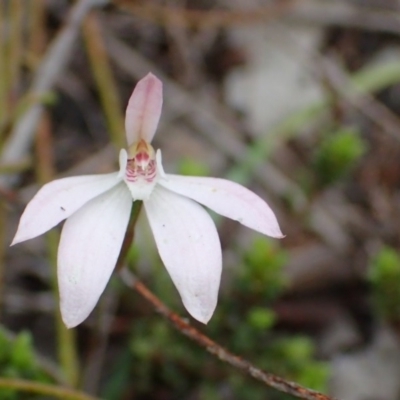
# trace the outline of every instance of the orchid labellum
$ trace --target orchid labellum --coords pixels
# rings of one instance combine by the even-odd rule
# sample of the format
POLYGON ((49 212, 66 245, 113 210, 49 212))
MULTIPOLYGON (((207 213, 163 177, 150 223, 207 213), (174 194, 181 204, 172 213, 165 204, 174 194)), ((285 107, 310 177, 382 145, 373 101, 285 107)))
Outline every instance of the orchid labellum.
POLYGON ((58 251, 58 278, 62 318, 67 327, 74 327, 86 319, 95 306, 111 275, 119 255, 130 216, 133 201, 142 201, 161 258, 181 296, 184 306, 194 318, 204 323, 208 322, 216 308, 222 265, 221 248, 218 234, 214 223, 202 205, 220 214, 266 235, 278 238, 283 237, 275 216, 267 204, 258 196, 241 185, 224 179, 164 174, 160 149, 156 153, 150 144, 157 128, 162 108, 162 82, 152 74, 148 74, 136 86, 127 106, 125 126, 128 149, 121 149, 119 160, 120 168, 119 172, 102 175, 92 175, 66 178, 53 181, 43 186, 27 206, 22 216, 12 245, 43 234, 65 219, 58 251))

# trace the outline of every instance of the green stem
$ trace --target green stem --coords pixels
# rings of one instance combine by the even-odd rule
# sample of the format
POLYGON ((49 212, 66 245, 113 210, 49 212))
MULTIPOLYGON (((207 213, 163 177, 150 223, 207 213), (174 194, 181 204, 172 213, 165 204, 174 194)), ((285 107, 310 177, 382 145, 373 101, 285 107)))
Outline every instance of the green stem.
POLYGON ((139 216, 142 206, 142 201, 134 201, 131 212, 130 220, 127 228, 124 240, 118 260, 114 271, 120 271, 123 266, 130 247, 133 241, 134 237, 134 232, 135 226, 139 216))
MULTIPOLYGON (((64 375, 69 385, 76 387, 78 383, 80 371, 78 357, 75 344, 76 344, 76 338, 74 330, 66 328, 62 320, 61 313, 59 307, 57 306, 54 313, 55 313, 57 336, 57 344, 58 358, 64 375)), ((59 304, 59 297, 57 281, 57 252, 60 236, 57 231, 51 231, 46 234, 47 242, 47 246, 49 253, 49 257, 52 268, 52 284, 53 294, 59 304)))
POLYGON ((1 316, 3 311, 4 293, 4 289, 5 285, 4 280, 5 272, 5 254, 7 239, 6 241, 7 218, 7 205, 3 198, 0 201, 0 314, 1 316))
POLYGON ((0 123, 2 123, 4 119, 7 114, 7 87, 6 80, 7 76, 6 71, 6 30, 5 26, 6 26, 5 4, 1 0, 0 5, 0 123))
POLYGON ((47 396, 53 396, 53 397, 65 400, 98 400, 97 398, 84 394, 84 393, 61 387, 52 385, 35 382, 19 379, 10 379, 0 378, 0 388, 14 389, 20 391, 39 394, 47 396))
POLYGON ((21 57, 23 52, 22 49, 22 36, 23 28, 22 30, 24 6, 22 0, 14 0, 9 4, 10 12, 10 35, 8 43, 8 75, 9 93, 10 109, 12 109, 17 100, 16 95, 17 93, 16 88, 19 80, 20 72, 21 57))
POLYGON ((98 20, 95 13, 91 13, 85 20, 83 26, 83 32, 87 51, 91 67, 97 86, 98 91, 106 119, 111 140, 117 148, 121 148, 125 146, 124 126, 123 117, 121 111, 122 109, 118 92, 108 58, 107 52, 101 36, 101 31, 98 20))
MULTIPOLYGON (((57 344, 58 356, 61 367, 68 383, 73 387, 77 385, 79 378, 79 365, 77 352, 75 344, 75 332, 66 328, 62 320, 60 309, 56 306, 55 313, 55 318, 57 334, 57 344)), ((43 184, 49 182, 54 176, 51 127, 47 115, 43 115, 37 134, 36 149, 38 163, 36 169, 37 179, 39 183, 43 184)), ((59 240, 59 233, 55 231, 47 232, 47 247, 49 254, 50 263, 52 267, 52 287, 54 296, 59 302, 59 297, 57 279, 57 251, 59 240)))

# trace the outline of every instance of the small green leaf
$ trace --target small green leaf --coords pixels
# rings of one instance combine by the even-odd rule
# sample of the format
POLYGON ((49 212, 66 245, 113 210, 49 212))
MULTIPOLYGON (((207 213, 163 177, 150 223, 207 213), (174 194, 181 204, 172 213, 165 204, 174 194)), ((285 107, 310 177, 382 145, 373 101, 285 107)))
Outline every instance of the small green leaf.
POLYGON ((314 156, 313 164, 319 181, 322 185, 332 184, 345 176, 356 164, 366 150, 366 146, 359 134, 354 128, 346 127, 328 135, 322 142, 314 156))
POLYGON ((383 247, 371 261, 368 273, 368 278, 373 287, 373 297, 378 311, 384 318, 395 319, 399 319, 400 315, 400 254, 395 250, 389 247, 383 247))
POLYGON ((275 313, 271 310, 266 308, 258 307, 253 307, 249 312, 247 316, 247 322, 254 328, 258 330, 267 330, 271 328, 275 324, 276 318, 275 313))

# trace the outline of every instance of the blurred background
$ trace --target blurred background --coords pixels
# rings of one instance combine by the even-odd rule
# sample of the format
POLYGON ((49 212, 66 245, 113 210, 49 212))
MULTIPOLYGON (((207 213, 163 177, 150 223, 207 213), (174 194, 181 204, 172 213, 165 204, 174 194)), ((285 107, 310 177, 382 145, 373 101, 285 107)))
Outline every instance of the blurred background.
MULTIPOLYGON (((164 108, 154 147, 163 149, 165 171, 183 174, 218 176, 240 182, 267 200, 277 215, 286 238, 280 241, 265 238, 229 220, 216 218, 223 248, 224 270, 217 312, 206 327, 190 321, 208 336, 266 370, 345 400, 399 400, 400 394, 400 7, 397 0, 75 0, 0 0, 0 377, 18 378, 73 387, 103 399, 280 400, 290 397, 265 387, 217 360, 173 329, 141 297, 115 277, 109 284, 91 317, 76 329, 66 331, 60 320, 55 279, 59 227, 43 237, 9 248, 24 206, 43 183, 64 176, 115 171, 118 151, 124 144, 123 116, 127 101, 136 82, 150 71, 164 82, 164 108)), ((189 320, 171 281, 160 261, 145 220, 140 220, 129 258, 131 268, 168 306, 189 320)), ((0 386, 0 400, 52 398, 24 393, 0 386)))

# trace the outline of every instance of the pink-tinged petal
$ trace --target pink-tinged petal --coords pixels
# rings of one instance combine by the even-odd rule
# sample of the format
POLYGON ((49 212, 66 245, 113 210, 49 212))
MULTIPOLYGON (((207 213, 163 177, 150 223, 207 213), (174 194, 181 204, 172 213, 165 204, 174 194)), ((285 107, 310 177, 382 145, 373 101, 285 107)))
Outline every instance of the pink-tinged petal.
POLYGON ((162 89, 162 82, 156 77, 150 73, 138 82, 131 96, 126 110, 125 125, 128 147, 143 138, 146 142, 150 143, 156 131, 161 114, 163 98, 162 89))
POLYGON ((67 220, 64 225, 61 236, 58 253, 58 281, 59 285, 61 314, 65 325, 70 328, 76 326, 86 319, 95 306, 107 283, 114 268, 119 255, 129 219, 132 202, 132 198, 124 183, 116 187, 90 201, 67 220))
POLYGON ((166 179, 159 181, 159 184, 174 192, 190 198, 202 204, 221 215, 237 221, 250 228, 269 236, 277 238, 282 238, 283 236, 274 213, 264 200, 254 193, 245 187, 234 182, 223 179, 202 177, 194 177, 174 175, 167 174, 166 179))
POLYGON ((157 185, 148 201, 144 201, 145 210, 153 233, 160 256, 182 298, 183 304, 191 315, 196 319, 204 323, 208 322, 216 308, 222 265, 222 259, 220 241, 213 221, 206 211, 200 206, 191 200, 169 191, 157 185))
POLYGON ((70 216, 87 202, 108 190, 114 186, 120 181, 117 176, 117 172, 112 174, 92 175, 65 178, 53 181, 43 186, 28 204, 20 220, 17 232, 13 240, 12 245, 39 236, 70 216))

